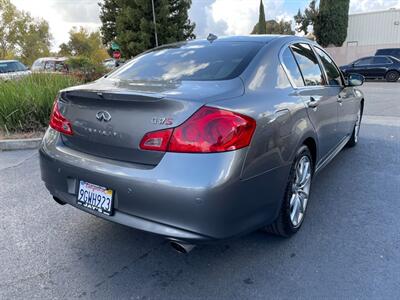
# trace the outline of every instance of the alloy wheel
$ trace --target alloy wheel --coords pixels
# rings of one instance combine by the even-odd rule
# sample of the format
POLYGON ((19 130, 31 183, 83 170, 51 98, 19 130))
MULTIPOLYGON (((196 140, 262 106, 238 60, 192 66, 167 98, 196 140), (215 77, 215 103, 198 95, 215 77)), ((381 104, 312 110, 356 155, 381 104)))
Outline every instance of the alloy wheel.
POLYGON ((397 73, 392 71, 393 72, 389 72, 387 75, 387 80, 393 82, 398 80, 398 75, 397 73))
POLYGON ((298 161, 295 168, 295 179, 292 188, 292 195, 290 201, 290 219, 293 226, 296 227, 300 226, 304 217, 309 197, 311 183, 312 171, 312 167, 310 159, 308 156, 304 155, 298 161))
POLYGON ((357 114, 357 118, 354 130, 354 140, 356 144, 358 142, 358 138, 360 129, 361 121, 361 110, 359 110, 357 114))

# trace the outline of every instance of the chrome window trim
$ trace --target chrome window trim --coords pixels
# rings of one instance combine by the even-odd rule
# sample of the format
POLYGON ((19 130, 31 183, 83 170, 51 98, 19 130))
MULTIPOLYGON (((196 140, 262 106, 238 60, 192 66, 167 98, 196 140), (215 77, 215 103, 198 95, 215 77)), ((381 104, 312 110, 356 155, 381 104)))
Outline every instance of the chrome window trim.
MULTIPOLYGON (((299 66, 298 65, 297 61, 294 56, 292 50, 290 46, 294 44, 298 44, 300 43, 309 45, 315 55, 314 49, 312 48, 312 44, 306 41, 302 40, 294 40, 296 41, 291 41, 284 44, 281 48, 278 56, 280 64, 283 68, 289 81, 292 86, 293 89, 298 90, 306 90, 318 88, 318 89, 322 89, 328 87, 325 85, 321 85, 309 86, 305 85, 303 75, 299 66), (302 76, 304 84, 304 86, 299 87, 295 84, 293 80, 289 74, 290 74, 286 66, 283 62, 283 53, 288 47, 291 52, 299 69, 299 71, 302 76)), ((321 71, 324 77, 325 76, 324 72, 322 69, 321 71)), ((317 56, 317 60, 319 61, 318 58, 317 56)), ((319 66, 320 68, 321 70, 321 66, 319 66)), ((325 80, 326 82, 326 78, 324 78, 325 80)))
POLYGON ((328 79, 328 75, 327 75, 325 67, 323 65, 322 61, 321 61, 319 56, 315 49, 314 49, 314 53, 317 55, 317 59, 319 60, 321 65, 324 70, 326 78, 326 82, 328 87, 342 87, 346 86, 343 84, 345 83, 342 73, 334 60, 323 48, 322 50, 322 47, 318 45, 311 45, 314 46, 312 47, 320 50, 324 53, 330 58, 337 70, 340 76, 342 85, 330 85, 328 79))

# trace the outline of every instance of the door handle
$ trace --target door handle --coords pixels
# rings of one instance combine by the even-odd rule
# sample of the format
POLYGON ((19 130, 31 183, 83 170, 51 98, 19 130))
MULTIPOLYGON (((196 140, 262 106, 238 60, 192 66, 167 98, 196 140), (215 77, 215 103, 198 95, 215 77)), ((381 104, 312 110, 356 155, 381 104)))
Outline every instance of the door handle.
POLYGON ((337 102, 341 104, 343 101, 343 99, 341 95, 338 95, 337 98, 337 102))
POLYGON ((319 101, 317 101, 314 97, 310 97, 310 99, 307 104, 308 107, 311 108, 315 108, 319 105, 319 101))

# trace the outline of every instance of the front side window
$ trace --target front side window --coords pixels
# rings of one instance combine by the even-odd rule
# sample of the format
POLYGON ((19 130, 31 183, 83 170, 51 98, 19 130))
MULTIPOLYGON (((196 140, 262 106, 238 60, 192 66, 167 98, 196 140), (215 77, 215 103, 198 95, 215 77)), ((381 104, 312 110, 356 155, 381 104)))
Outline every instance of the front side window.
POLYGON ((336 86, 338 85, 342 85, 342 82, 340 73, 335 64, 328 54, 324 51, 318 47, 314 47, 318 56, 319 56, 324 67, 326 71, 329 86, 330 85, 336 86))
POLYGON ((41 67, 43 67, 43 60, 41 59, 39 59, 35 61, 32 66, 33 69, 37 69, 41 67))
POLYGON ((110 78, 133 81, 175 81, 180 80, 199 81, 222 80, 231 79, 239 76, 259 50, 265 44, 257 42, 220 42, 216 41, 212 43, 183 43, 162 47, 146 53, 135 58, 120 69, 110 75, 110 78))
POLYGON ((304 79, 305 85, 307 86, 311 86, 324 85, 324 78, 320 67, 317 59, 312 49, 308 44, 299 43, 291 46, 292 52, 293 50, 294 55, 304 79))
POLYGON ((285 67, 288 74, 287 73, 288 76, 295 85, 296 87, 300 87, 304 86, 304 82, 298 66, 295 60, 292 51, 289 49, 291 48, 287 48, 283 51, 282 56, 282 62, 285 67))
POLYGON ((367 57, 369 58, 364 58, 359 60, 354 63, 354 65, 359 66, 368 65, 372 64, 372 57, 367 57))
POLYGON ((11 61, 13 62, 0 62, 0 73, 8 73, 13 72, 26 71, 27 69, 22 63, 15 61, 11 61))

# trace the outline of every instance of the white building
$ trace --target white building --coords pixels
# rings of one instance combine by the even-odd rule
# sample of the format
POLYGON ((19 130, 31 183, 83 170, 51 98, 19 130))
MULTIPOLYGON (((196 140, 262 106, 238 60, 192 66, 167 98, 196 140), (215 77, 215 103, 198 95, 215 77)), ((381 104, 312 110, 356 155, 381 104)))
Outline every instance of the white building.
POLYGON ((344 45, 351 46, 368 46, 373 45, 396 44, 400 44, 400 9, 388 9, 390 10, 361 13, 349 15, 349 20, 347 38, 344 45))
POLYGON ((349 15, 349 19, 347 37, 342 47, 326 48, 328 50, 339 64, 345 64, 364 56, 374 55, 376 50, 380 48, 400 48, 400 9, 391 9, 387 10, 353 14, 349 15))

